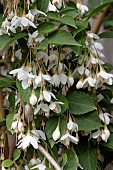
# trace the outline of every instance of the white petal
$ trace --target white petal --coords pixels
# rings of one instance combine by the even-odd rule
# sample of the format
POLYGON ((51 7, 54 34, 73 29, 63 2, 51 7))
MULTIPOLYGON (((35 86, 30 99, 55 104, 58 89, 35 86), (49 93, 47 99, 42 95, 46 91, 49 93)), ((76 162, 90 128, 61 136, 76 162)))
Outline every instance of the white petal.
POLYGON ((52 137, 54 140, 55 141, 59 139, 60 137, 60 133, 59 128, 56 128, 54 132, 52 133, 52 137))
POLYGON ((84 72, 85 68, 82 66, 77 68, 80 75, 81 73, 81 76, 84 72))
POLYGON ((22 88, 25 89, 27 89, 29 87, 28 80, 29 79, 22 80, 22 81, 21 85, 22 83, 22 88))
POLYGON ((38 149, 38 142, 36 140, 36 138, 35 140, 32 136, 30 142, 32 146, 36 149, 38 149))
POLYGON ((46 101, 50 102, 51 100, 51 96, 49 92, 45 90, 43 91, 43 95, 46 101))
POLYGON ((64 86, 67 82, 67 76, 63 73, 62 73, 58 76, 60 76, 60 81, 64 86))
POLYGON ((50 109, 53 110, 54 110, 56 106, 55 102, 52 102, 49 106, 50 109))

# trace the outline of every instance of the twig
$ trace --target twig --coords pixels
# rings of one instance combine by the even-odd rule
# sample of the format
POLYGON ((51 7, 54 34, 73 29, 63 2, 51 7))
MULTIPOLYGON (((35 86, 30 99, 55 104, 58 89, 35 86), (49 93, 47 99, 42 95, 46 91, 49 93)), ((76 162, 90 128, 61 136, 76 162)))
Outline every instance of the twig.
POLYGON ((109 9, 110 5, 106 6, 108 7, 105 7, 103 11, 99 13, 96 17, 97 18, 92 27, 91 33, 92 32, 96 34, 98 33, 100 27, 102 22, 103 22, 103 20, 107 13, 109 9))
POLYGON ((40 145, 38 145, 38 150, 46 157, 53 167, 57 170, 62 170, 62 169, 58 164, 46 150, 40 145))

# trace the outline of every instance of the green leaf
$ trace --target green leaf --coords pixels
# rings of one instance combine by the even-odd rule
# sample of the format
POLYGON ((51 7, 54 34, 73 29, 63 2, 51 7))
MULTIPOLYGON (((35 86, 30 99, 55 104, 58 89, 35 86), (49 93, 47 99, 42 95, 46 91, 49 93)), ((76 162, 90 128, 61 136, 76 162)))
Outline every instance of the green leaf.
POLYGON ((0 38, 0 50, 4 49, 6 47, 15 41, 21 38, 26 36, 26 33, 20 33, 14 36, 14 37, 6 35, 1 35, 0 38))
POLYGON ((11 87, 15 82, 15 81, 9 78, 1 77, 0 80, 0 88, 2 88, 11 87))
POLYGON ((72 33, 70 33, 65 30, 59 30, 57 31, 53 32, 55 33, 50 34, 50 36, 48 38, 48 42, 49 44, 60 45, 69 45, 82 46, 76 42, 71 34, 72 33))
POLYGON ((13 113, 9 113, 6 118, 6 125, 8 130, 11 131, 11 126, 13 122, 14 117, 14 113, 12 112, 13 113))
POLYGON ((93 102, 90 97, 86 94, 80 91, 72 91, 67 97, 69 105, 69 108, 72 114, 79 115, 87 113, 96 109, 96 108, 93 102))
POLYGON ((47 13, 47 17, 50 19, 57 21, 59 20, 59 18, 58 14, 52 11, 50 11, 47 13))
POLYGON ((103 32, 100 34, 99 35, 100 38, 113 38, 113 32, 111 31, 105 31, 107 32, 103 32))
POLYGON ((64 166, 64 170, 76 170, 78 166, 79 162, 78 163, 78 158, 74 150, 75 149, 69 149, 67 152, 67 163, 65 167, 64 166))
POLYGON ((87 148, 86 150, 79 155, 79 159, 80 163, 84 170, 96 170, 97 162, 97 156, 95 150, 91 148, 87 148))
MULTIPOLYGON (((20 94, 22 97, 23 101, 29 103, 29 99, 32 93, 32 88, 30 87, 26 88, 28 89, 23 89, 21 85, 21 82, 17 80, 16 83, 16 85, 20 94)), ((37 97, 38 98, 39 98, 40 92, 40 88, 37 88, 35 91, 35 93, 37 97)))
POLYGON ((59 101, 64 103, 65 104, 60 104, 61 110, 60 114, 65 112, 69 107, 67 98, 63 95, 58 93, 56 96, 56 97, 58 100, 59 101))
POLYGON ((47 168, 44 170, 53 170, 53 168, 47 168))
POLYGON ((19 149, 15 149, 13 153, 13 160, 17 160, 20 156, 21 155, 21 151, 19 149))
POLYGON ((103 126, 102 125, 100 121, 99 116, 98 116, 96 111, 95 111, 82 115, 76 117, 76 123, 78 124, 79 130, 83 130, 88 131, 94 130, 99 128, 103 126))
POLYGON ((70 16, 67 16, 65 15, 59 19, 60 22, 66 25, 73 26, 71 27, 77 28, 75 24, 75 20, 70 16))
POLYGON ((39 1, 35 1, 37 2, 37 6, 40 11, 46 12, 47 8, 48 8, 49 0, 44 1, 46 0, 37 0, 39 1))
POLYGON ((63 169, 67 162, 67 154, 65 154, 67 153, 63 154, 61 163, 60 164, 60 165, 62 168, 63 169))
POLYGON ((46 129, 45 127, 46 134, 52 148, 54 146, 55 142, 52 137, 52 134, 55 130, 58 124, 58 119, 59 121, 59 124, 61 125, 60 128, 61 137, 63 135, 66 129, 66 120, 62 117, 61 116, 60 121, 59 118, 60 117, 55 117, 57 116, 53 117, 49 118, 49 119, 46 124, 46 129))
POLYGON ((74 18, 78 16, 79 14, 75 8, 70 7, 66 7, 58 12, 60 13, 58 14, 63 14, 64 15, 65 13, 65 16, 69 16, 74 18))
POLYGON ((15 92, 13 90, 9 95, 8 100, 11 106, 15 106, 15 92))
POLYGON ((43 50, 47 48, 48 46, 48 39, 47 38, 45 39, 38 45, 34 47, 35 50, 35 48, 39 50, 43 50))
POLYGON ((101 142, 101 145, 104 146, 105 149, 105 146, 108 151, 113 151, 113 133, 110 133, 110 136, 107 142, 101 142))
POLYGON ((43 22, 45 23, 41 23, 38 27, 38 32, 42 34, 46 34, 54 31, 59 27, 57 26, 52 23, 48 22, 43 22))
POLYGON ((7 159, 3 161, 2 164, 3 167, 9 167, 13 165, 13 161, 9 159, 7 159))
POLYGON ((5 19, 5 15, 4 17, 3 14, 0 14, 0 28, 2 24, 2 23, 5 19))
POLYGON ((6 121, 5 120, 5 118, 1 117, 0 118, 0 122, 6 121))
POLYGON ((95 8, 91 11, 90 11, 86 14, 85 18, 88 20, 99 12, 108 5, 109 5, 110 2, 113 2, 112 0, 108 0, 106 1, 101 5, 100 5, 96 8, 95 8))

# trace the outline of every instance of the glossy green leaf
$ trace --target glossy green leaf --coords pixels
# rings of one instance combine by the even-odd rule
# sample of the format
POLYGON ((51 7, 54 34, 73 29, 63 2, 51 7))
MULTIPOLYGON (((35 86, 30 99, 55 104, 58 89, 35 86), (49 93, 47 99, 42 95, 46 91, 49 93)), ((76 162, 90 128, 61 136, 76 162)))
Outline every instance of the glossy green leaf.
POLYGON ((76 25, 77 29, 73 29, 73 32, 72 30, 74 37, 79 33, 88 27, 88 21, 83 21, 85 22, 81 21, 76 21, 76 25))
POLYGON ((11 131, 11 126, 14 120, 14 113, 12 112, 13 113, 9 113, 6 118, 6 125, 8 130, 11 131))
MULTIPOLYGON (((22 97, 23 101, 29 103, 29 99, 32 93, 32 88, 30 87, 26 88, 28 89, 23 89, 21 85, 21 82, 17 80, 16 83, 16 85, 20 94, 22 97)), ((37 97, 38 99, 40 94, 40 90, 38 87, 35 91, 35 93, 37 97)))
POLYGON ((70 33, 65 30, 59 30, 51 34, 48 38, 48 42, 49 44, 60 45, 69 45, 82 46, 76 42, 71 34, 72 33, 70 33))
POLYGON ((9 167, 13 165, 13 161, 9 159, 7 159, 3 161, 2 164, 3 167, 9 167))
POLYGON ((54 31, 59 27, 57 26, 52 23, 48 22, 46 22, 39 24, 40 25, 36 28, 38 28, 38 32, 42 34, 46 34, 54 31))
POLYGON ((67 162, 65 168, 64 166, 64 170, 76 170, 78 166, 79 162, 78 163, 78 158, 74 150, 75 149, 69 149, 67 152, 67 162))
POLYGON ((93 101, 92 100, 88 95, 80 91, 72 91, 67 97, 69 105, 69 108, 72 114, 79 115, 87 113, 96 109, 96 108, 93 101))
POLYGON ((11 87, 15 82, 15 81, 9 78, 1 77, 0 80, 0 88, 2 88, 11 87))
POLYGON ((75 22, 75 21, 71 16, 67 16, 65 15, 59 19, 60 22, 66 25, 73 26, 71 27, 77 28, 75 22))
POLYGON ((0 38, 0 50, 4 49, 6 47, 15 41, 21 38, 26 36, 26 33, 20 33, 14 36, 14 37, 6 35, 1 35, 0 38))
POLYGON ((91 11, 88 12, 85 17, 87 20, 89 19, 98 13, 108 5, 109 5, 109 2, 110 4, 112 0, 109 0, 103 3, 101 4, 103 5, 100 5, 96 8, 95 8, 91 11))
POLYGON ((57 21, 59 20, 59 18, 58 14, 52 11, 50 11, 47 13, 47 17, 50 19, 57 21))
POLYGON ((63 95, 58 93, 56 96, 58 100, 59 101, 65 104, 60 104, 61 109, 61 113, 60 114, 65 112, 69 107, 67 98, 63 95))
POLYGON ((38 45, 34 47, 35 49, 42 50, 46 49, 48 46, 48 39, 47 38, 45 39, 38 45))
POLYGON ((49 0, 44 1, 46 0, 39 0, 37 1, 36 1, 38 9, 41 11, 46 12, 47 8, 48 8, 49 0))
POLYGON ((79 130, 83 130, 88 131, 94 130, 99 128, 102 127, 102 124, 101 124, 99 116, 98 116, 96 111, 95 111, 82 115, 76 117, 76 123, 78 124, 79 130))
POLYGON ((15 149, 13 153, 13 160, 17 160, 20 156, 21 155, 21 151, 19 149, 15 149))
POLYGON ((76 9, 77 8, 69 7, 67 5, 67 7, 59 11, 59 14, 63 14, 64 15, 65 13, 65 16, 69 16, 73 18, 77 17, 79 14, 76 9))
POLYGON ((100 34, 99 35, 100 38, 113 38, 113 32, 111 31, 105 31, 107 32, 103 32, 100 34))
POLYGON ((94 149, 90 148, 87 148, 86 150, 79 155, 79 161, 84 170, 96 170, 97 162, 97 155, 94 149))

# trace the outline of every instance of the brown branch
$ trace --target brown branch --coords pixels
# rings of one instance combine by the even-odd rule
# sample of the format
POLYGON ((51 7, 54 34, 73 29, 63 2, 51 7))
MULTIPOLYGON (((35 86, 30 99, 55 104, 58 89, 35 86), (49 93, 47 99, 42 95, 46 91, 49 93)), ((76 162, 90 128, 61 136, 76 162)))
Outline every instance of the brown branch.
POLYGON ((97 34, 103 21, 103 20, 105 17, 110 7, 110 5, 106 7, 105 7, 103 11, 98 14, 97 13, 96 20, 93 25, 92 28, 91 32, 95 33, 96 34, 97 34))

